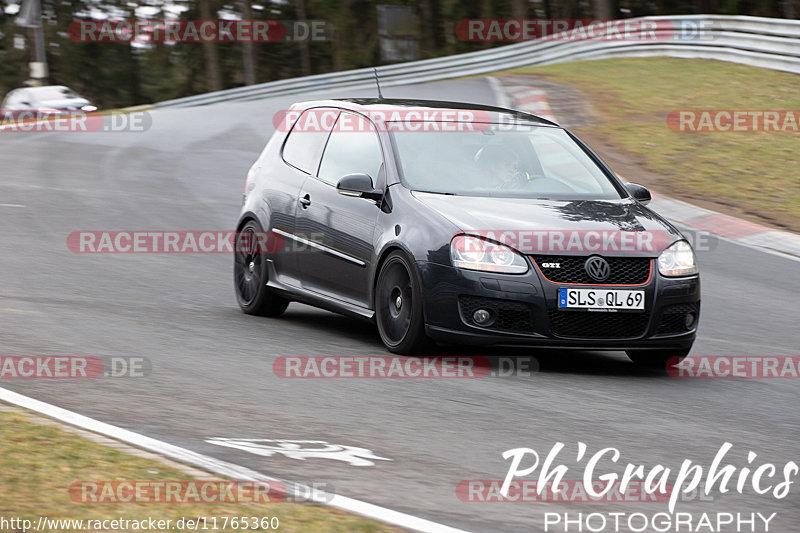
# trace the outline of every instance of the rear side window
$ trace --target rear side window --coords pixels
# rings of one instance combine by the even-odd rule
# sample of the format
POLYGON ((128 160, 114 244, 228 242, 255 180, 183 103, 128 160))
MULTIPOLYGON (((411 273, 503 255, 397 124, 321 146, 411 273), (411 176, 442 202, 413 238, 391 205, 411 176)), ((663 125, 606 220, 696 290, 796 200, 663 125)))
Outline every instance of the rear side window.
POLYGON ((361 173, 369 175, 375 185, 383 160, 380 142, 372 124, 358 115, 342 112, 339 118, 339 123, 331 135, 327 144, 319 172, 319 179, 335 186, 344 175, 355 173, 361 173), (342 122, 346 116, 349 120, 345 123, 342 122), (355 128, 350 124, 360 124, 355 128))
POLYGON ((282 156, 285 162, 308 174, 316 174, 318 163, 331 129, 335 123, 340 110, 329 108, 315 108, 306 110, 296 120, 283 146, 282 156))

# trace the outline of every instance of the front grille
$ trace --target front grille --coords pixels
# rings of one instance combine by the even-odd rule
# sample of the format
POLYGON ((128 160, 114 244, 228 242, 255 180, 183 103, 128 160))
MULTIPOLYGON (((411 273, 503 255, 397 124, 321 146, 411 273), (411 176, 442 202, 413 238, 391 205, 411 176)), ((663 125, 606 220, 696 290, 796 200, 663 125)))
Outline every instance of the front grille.
POLYGON ((533 331, 531 310, 525 303, 471 296, 461 296, 459 300, 463 318, 469 325, 503 331, 529 333, 533 331), (473 319, 473 313, 479 309, 484 309, 490 312, 494 321, 487 326, 477 324, 473 319))
POLYGON ((698 303, 680 304, 667 306, 663 309, 660 323, 656 333, 657 335, 678 334, 688 332, 696 327, 696 321, 698 317, 698 303), (690 327, 686 327, 686 317, 689 313, 694 314, 695 322, 690 327))
POLYGON ((649 311, 637 313, 565 311, 548 310, 551 331, 553 335, 561 337, 582 338, 630 338, 642 336, 647 329, 650 313, 649 311))
POLYGON ((650 278, 651 270, 651 259, 638 257, 604 257, 610 266, 610 274, 607 280, 599 282, 589 277, 584 268, 588 256, 534 256, 533 258, 540 270, 549 281, 556 283, 595 284, 610 284, 629 285, 644 284, 650 278), (557 263, 560 268, 543 267, 543 263, 557 263))

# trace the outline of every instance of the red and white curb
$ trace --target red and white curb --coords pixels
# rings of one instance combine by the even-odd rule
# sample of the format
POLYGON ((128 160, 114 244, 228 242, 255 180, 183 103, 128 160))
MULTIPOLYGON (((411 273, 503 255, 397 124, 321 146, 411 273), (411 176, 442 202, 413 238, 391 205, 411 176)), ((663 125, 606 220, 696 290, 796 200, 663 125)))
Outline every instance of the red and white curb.
POLYGON ((208 456, 90 418, 68 410, 28 397, 0 387, 0 401, 15 405, 79 428, 105 436, 163 456, 181 463, 186 464, 231 480, 257 482, 279 482, 288 487, 295 487, 303 489, 299 493, 311 495, 306 499, 310 502, 331 507, 348 512, 414 531, 434 533, 469 533, 465 531, 400 512, 336 494, 328 494, 318 490, 311 490, 301 484, 272 477, 254 470, 208 456))
POLYGON ((533 114, 554 122, 556 121, 556 117, 550 105, 546 90, 534 87, 516 86, 507 86, 503 88, 509 93, 513 108, 522 111, 533 114))
POLYGON ((649 206, 664 217, 676 223, 693 229, 705 231, 731 241, 750 247, 754 247, 784 254, 791 259, 800 260, 800 235, 791 232, 778 230, 752 222, 721 213, 701 208, 685 202, 657 194, 653 194, 653 199, 649 206))
MULTIPOLYGON (((778 230, 759 224, 695 206, 689 203, 653 193, 653 199, 649 206, 664 217, 676 223, 693 229, 705 231, 723 238, 746 246, 759 248, 785 255, 791 259, 800 260, 800 235, 791 232, 778 230)), ((552 121, 556 121, 555 115, 550 106, 546 90, 539 88, 514 85, 505 86, 496 78, 488 78, 500 105, 535 114, 552 121)))

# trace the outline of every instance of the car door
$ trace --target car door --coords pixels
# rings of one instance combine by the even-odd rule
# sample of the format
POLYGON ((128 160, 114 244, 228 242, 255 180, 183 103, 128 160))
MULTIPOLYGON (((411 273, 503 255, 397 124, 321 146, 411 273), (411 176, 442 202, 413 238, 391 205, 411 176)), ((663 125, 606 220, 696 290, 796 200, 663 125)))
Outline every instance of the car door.
POLYGON ((273 263, 279 283, 300 286, 297 256, 303 245, 294 239, 295 219, 301 188, 308 177, 316 174, 325 144, 339 114, 339 110, 334 108, 312 108, 302 112, 294 122, 287 126, 292 128, 279 149, 279 161, 266 160, 257 162, 256 169, 264 185, 262 192, 270 229, 279 236, 280 252, 273 255, 273 263), (326 121, 318 121, 323 115, 326 121))
POLYGON ((307 179, 302 188, 296 218, 295 233, 305 240, 306 248, 298 257, 303 287, 363 307, 369 307, 369 273, 374 254, 374 231, 379 209, 375 202, 364 198, 342 195, 337 192, 336 185, 345 174, 362 173, 370 176, 376 189, 384 186, 383 158, 380 141, 373 124, 363 116, 349 111, 342 111, 326 145, 317 175, 307 179))

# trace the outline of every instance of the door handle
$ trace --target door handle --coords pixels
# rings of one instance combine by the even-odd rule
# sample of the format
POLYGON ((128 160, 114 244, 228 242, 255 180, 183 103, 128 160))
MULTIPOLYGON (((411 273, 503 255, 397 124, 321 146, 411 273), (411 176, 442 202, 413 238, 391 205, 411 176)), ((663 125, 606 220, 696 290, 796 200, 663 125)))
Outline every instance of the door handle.
POLYGON ((303 209, 304 209, 308 208, 311 204, 310 196, 311 195, 307 194, 299 200, 299 202, 303 209))

